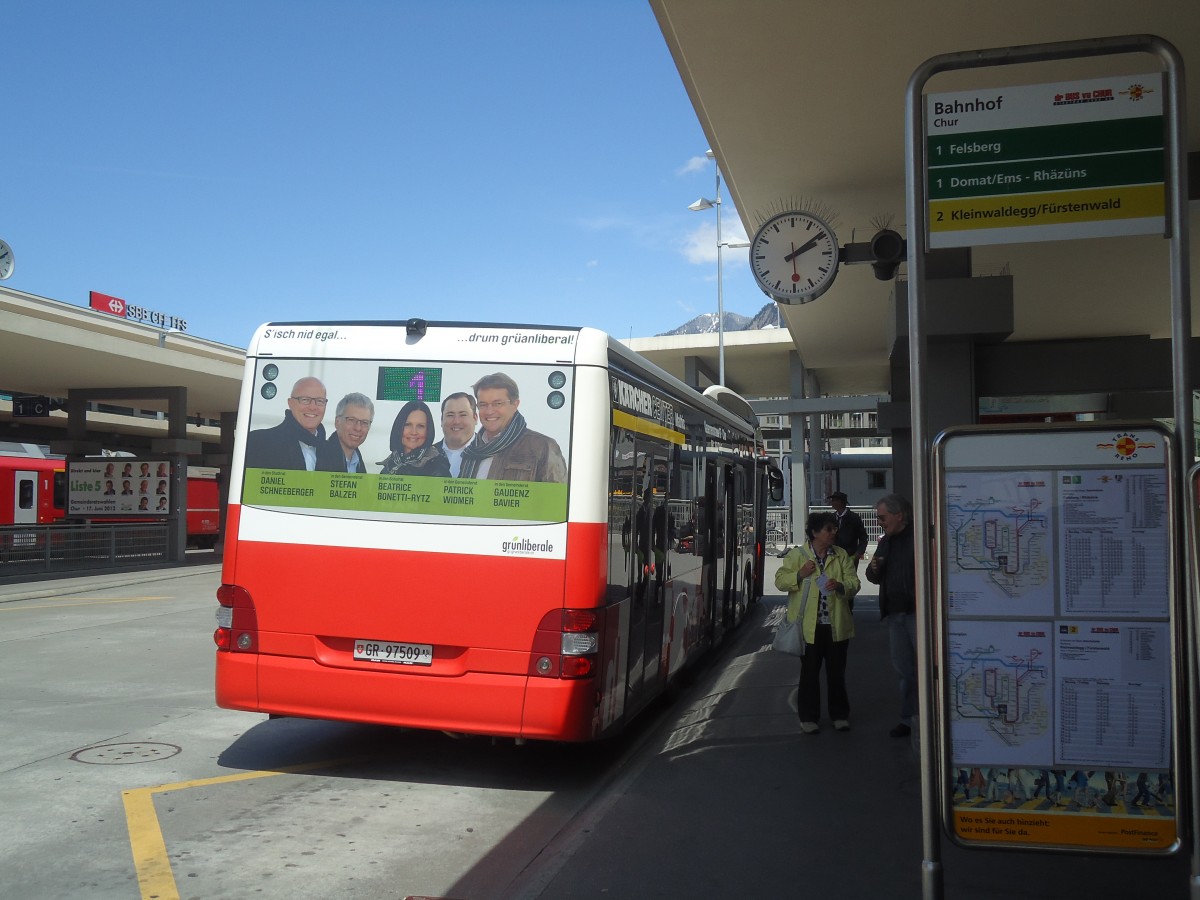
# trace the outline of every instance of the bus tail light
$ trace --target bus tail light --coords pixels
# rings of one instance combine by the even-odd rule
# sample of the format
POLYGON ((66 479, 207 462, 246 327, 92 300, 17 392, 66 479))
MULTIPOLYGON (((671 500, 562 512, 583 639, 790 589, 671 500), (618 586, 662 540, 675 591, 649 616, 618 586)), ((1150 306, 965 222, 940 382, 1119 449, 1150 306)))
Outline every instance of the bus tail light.
POLYGON ((533 648, 531 673, 539 676, 572 679, 586 678, 596 674, 603 611, 596 609, 558 609, 546 614, 539 624, 533 648))
POLYGON ((213 635, 214 641, 219 650, 230 651, 252 652, 257 649, 257 626, 256 613, 251 595, 244 587, 231 584, 221 584, 216 593, 219 605, 216 615, 217 627, 213 635))
POLYGON ((588 633, 566 633, 562 634, 561 651, 563 655, 574 656, 592 654, 598 652, 598 635, 592 631, 588 633))

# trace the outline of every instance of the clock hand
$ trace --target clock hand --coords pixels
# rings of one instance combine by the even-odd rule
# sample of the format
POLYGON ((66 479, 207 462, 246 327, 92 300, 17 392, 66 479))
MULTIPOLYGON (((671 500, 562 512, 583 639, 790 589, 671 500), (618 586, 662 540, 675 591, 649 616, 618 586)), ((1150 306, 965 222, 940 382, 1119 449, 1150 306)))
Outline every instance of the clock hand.
POLYGON ((799 248, 794 250, 791 254, 784 257, 784 262, 792 261, 797 257, 805 252, 815 246, 818 241, 819 236, 812 238, 799 248))
POLYGON ((793 252, 792 256, 793 270, 792 281, 797 283, 800 279, 798 272, 798 265, 796 261, 796 258, 799 251, 796 251, 794 242, 792 244, 793 252))

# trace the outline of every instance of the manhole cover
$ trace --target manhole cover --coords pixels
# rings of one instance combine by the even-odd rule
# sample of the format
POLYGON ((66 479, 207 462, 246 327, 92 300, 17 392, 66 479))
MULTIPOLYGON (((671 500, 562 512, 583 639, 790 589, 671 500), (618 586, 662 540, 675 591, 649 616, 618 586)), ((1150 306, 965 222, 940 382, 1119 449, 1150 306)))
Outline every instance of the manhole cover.
POLYGON ((152 742, 134 742, 99 745, 82 749, 72 754, 70 758, 81 763, 100 765, 121 765, 151 762, 169 758, 181 752, 181 747, 172 744, 152 742))

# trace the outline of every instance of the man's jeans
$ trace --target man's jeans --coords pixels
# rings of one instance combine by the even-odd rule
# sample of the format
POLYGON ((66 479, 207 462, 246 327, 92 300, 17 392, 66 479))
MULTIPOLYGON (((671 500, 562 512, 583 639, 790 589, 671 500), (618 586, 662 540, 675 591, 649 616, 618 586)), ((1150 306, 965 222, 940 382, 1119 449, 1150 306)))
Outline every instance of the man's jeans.
POLYGON ((916 647, 916 616, 912 613, 903 613, 891 612, 887 617, 892 664, 898 675, 901 701, 900 722, 911 726, 918 713, 918 671, 916 647))

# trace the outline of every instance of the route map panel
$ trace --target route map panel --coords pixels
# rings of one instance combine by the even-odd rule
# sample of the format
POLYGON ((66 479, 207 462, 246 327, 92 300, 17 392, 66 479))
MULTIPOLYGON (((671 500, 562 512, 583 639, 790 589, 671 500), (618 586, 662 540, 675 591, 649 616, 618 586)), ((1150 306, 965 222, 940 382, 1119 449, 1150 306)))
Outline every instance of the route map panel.
POLYGON ((940 437, 935 452, 937 479, 934 564, 941 632, 938 696, 950 753, 945 776, 949 797, 947 826, 960 842, 1165 853, 1177 845, 1174 749, 1173 539, 1170 490, 1170 437, 1159 425, 1149 424, 1117 431, 1094 425, 1038 429, 1030 427, 955 429, 940 437))

